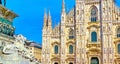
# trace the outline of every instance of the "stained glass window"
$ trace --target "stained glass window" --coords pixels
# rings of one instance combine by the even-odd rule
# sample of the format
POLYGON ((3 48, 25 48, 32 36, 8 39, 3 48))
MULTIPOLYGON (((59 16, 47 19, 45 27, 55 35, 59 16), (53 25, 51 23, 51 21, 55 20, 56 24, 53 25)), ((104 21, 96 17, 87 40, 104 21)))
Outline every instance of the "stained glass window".
POLYGON ((69 54, 73 54, 73 46, 71 44, 69 47, 69 54))
POLYGON ((94 6, 92 6, 91 13, 91 22, 96 22, 97 20, 97 8, 94 6))
POLYGON ((99 64, 99 62, 98 58, 94 57, 91 59, 91 64, 99 64))
POLYGON ((97 42, 97 33, 95 31, 91 33, 91 41, 93 42, 97 42))
POLYGON ((120 44, 118 44, 118 52, 120 55, 120 44))
POLYGON ((71 27, 69 30, 69 39, 73 39, 74 37, 74 31, 71 27))
POLYGON ((54 48, 54 53, 57 54, 58 54, 58 46, 56 44, 54 48))
POLYGON ((117 31, 117 37, 120 37, 120 28, 118 28, 117 31))

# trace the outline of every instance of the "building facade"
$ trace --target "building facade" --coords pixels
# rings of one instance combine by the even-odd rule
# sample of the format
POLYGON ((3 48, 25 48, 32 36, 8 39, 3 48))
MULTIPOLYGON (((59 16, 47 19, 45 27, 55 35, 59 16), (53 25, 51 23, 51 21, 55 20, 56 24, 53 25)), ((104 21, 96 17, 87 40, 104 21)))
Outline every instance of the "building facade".
POLYGON ((37 42, 26 42, 30 44, 25 47, 29 50, 30 55, 34 55, 33 56, 39 63, 41 63, 42 53, 42 46, 41 45, 36 43, 37 42))
POLYGON ((44 18, 44 22, 42 34, 42 64, 120 64, 120 10, 115 4, 114 0, 75 0, 76 2, 75 7, 72 9, 71 9, 69 13, 66 13, 65 8, 65 4, 63 0, 62 5, 62 9, 61 16, 61 20, 59 25, 53 28, 52 27, 52 22, 50 14, 50 11, 48 15, 45 12, 44 18))

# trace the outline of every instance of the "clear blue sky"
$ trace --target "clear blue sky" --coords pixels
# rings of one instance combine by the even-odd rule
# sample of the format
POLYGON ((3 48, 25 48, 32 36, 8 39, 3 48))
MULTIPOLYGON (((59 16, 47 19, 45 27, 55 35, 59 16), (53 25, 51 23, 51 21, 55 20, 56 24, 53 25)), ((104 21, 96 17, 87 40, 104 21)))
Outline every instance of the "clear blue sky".
MULTIPOLYGON (((14 33, 18 34, 22 34, 30 40, 32 40, 36 42, 42 43, 42 31, 43 21, 44 11, 45 7, 46 9, 51 11, 51 13, 53 24, 56 23, 58 23, 60 19, 61 10, 62 0, 7 0, 7 4, 6 7, 14 12, 20 16, 18 17, 14 20, 14 25, 16 28, 16 32, 14 33)), ((75 0, 65 0, 66 6, 66 10, 68 11, 74 6, 75 0)), ((120 0, 115 0, 117 1, 117 5, 119 5, 120 7, 120 0)))

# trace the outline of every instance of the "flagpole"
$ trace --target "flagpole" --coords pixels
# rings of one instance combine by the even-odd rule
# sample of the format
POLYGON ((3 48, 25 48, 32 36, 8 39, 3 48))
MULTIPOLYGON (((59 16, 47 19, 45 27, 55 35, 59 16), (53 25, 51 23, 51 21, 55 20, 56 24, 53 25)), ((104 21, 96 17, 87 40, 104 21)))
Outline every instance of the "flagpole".
POLYGON ((104 50, 103 45, 103 34, 102 21, 102 0, 100 0, 100 32, 101 44, 101 64, 104 64, 103 59, 104 61, 103 57, 103 53, 104 52, 103 48, 104 50))

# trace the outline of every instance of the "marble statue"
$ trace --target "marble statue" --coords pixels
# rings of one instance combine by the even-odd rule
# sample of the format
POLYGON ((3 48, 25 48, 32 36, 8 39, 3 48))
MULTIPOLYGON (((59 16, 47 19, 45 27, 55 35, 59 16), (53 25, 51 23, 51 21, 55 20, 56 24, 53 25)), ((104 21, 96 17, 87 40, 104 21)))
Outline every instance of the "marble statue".
POLYGON ((14 44, 10 44, 5 46, 4 45, 3 52, 3 53, 7 55, 12 54, 16 53, 14 52, 18 50, 16 46, 14 44))
POLYGON ((15 38, 15 42, 7 45, 5 47, 4 45, 3 52, 5 54, 14 54, 16 52, 14 51, 19 51, 23 53, 21 54, 28 58, 32 58, 32 57, 29 53, 29 51, 25 48, 24 43, 25 45, 26 38, 21 35, 14 36, 15 38))
POLYGON ((2 0, 0 0, 0 4, 2 4, 2 0))

